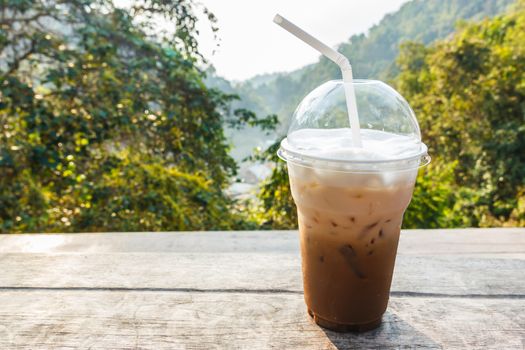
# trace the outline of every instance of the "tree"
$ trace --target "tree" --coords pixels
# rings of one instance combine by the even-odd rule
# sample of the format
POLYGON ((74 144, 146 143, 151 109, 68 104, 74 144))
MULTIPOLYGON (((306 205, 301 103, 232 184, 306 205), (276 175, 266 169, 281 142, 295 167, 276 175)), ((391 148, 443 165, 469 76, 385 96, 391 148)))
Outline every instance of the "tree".
MULTIPOLYGON (((157 0, 131 1, 129 7, 119 8, 110 0, 35 1, 17 0, 0 0, 0 232, 135 230, 226 229, 241 227, 246 223, 223 192, 230 178, 236 171, 236 164, 229 154, 222 125, 258 124, 256 117, 247 111, 228 113, 229 102, 237 97, 206 87, 203 82, 205 75, 196 65, 202 61, 195 37, 195 6, 191 0, 157 0), (157 21, 172 23, 173 29, 162 32, 154 31, 157 21)), ((203 8, 215 31, 215 17, 203 8)))
POLYGON ((463 226, 489 226, 506 224, 525 224, 525 213, 518 203, 522 202, 525 185, 525 130, 525 2, 520 1, 509 14, 477 23, 464 24, 451 40, 443 41, 432 47, 425 47, 419 44, 409 43, 403 46, 398 62, 401 72, 396 81, 401 92, 409 101, 419 118, 423 134, 436 165, 443 166, 450 163, 456 163, 453 183, 456 188, 450 222, 463 226))
POLYGON ((297 211, 292 197, 287 170, 287 165, 277 157, 277 151, 281 142, 276 142, 263 152, 252 157, 251 160, 263 162, 271 162, 275 165, 273 169, 270 177, 263 182, 259 191, 252 213, 252 218, 260 227, 268 229, 292 229, 297 227, 297 211))

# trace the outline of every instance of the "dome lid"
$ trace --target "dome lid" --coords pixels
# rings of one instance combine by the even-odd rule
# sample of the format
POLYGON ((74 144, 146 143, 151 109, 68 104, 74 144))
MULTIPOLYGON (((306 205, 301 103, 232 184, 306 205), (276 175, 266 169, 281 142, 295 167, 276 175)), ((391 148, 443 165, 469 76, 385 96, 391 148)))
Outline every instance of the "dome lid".
POLYGON ((408 168, 417 167, 428 163, 427 147, 421 140, 421 133, 414 113, 404 98, 396 91, 385 83, 375 80, 353 80, 359 118, 360 132, 363 148, 353 147, 352 132, 348 116, 343 82, 339 80, 326 82, 307 95, 298 106, 292 118, 286 138, 282 141, 279 156, 284 159, 309 165, 321 162, 326 166, 368 170, 377 170, 387 168, 408 168))

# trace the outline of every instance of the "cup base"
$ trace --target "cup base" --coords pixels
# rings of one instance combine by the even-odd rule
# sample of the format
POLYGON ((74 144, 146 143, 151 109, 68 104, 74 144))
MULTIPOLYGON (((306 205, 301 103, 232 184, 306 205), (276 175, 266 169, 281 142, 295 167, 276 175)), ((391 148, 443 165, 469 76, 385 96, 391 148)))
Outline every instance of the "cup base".
POLYGON ((346 332, 356 332, 360 333, 372 330, 376 328, 381 324, 382 320, 382 316, 377 319, 370 322, 365 323, 361 324, 341 324, 326 320, 313 313, 309 308, 308 313, 313 319, 316 324, 324 328, 337 332, 345 333, 346 332))

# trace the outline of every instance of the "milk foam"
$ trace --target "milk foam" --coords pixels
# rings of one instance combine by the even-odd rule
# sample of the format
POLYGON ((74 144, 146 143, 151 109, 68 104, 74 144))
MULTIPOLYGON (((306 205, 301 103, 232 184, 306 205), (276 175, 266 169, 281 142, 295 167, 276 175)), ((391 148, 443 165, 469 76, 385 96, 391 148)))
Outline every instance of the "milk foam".
POLYGON ((393 186, 414 186, 420 156, 426 154, 427 148, 418 138, 395 134, 379 130, 361 129, 363 148, 353 147, 351 129, 346 128, 338 129, 303 129, 292 132, 281 144, 281 148, 303 160, 288 162, 289 177, 304 181, 332 186, 378 189, 393 186), (337 165, 328 166, 317 161, 337 161, 337 165))
POLYGON ((382 161, 389 160, 404 159, 420 155, 426 151, 426 146, 417 139, 413 137, 393 134, 385 131, 366 129, 361 129, 361 136, 363 144, 363 148, 358 148, 353 146, 351 129, 347 128, 342 128, 338 129, 303 129, 295 131, 289 135, 285 146, 288 150, 302 155, 329 160, 364 161, 382 161))

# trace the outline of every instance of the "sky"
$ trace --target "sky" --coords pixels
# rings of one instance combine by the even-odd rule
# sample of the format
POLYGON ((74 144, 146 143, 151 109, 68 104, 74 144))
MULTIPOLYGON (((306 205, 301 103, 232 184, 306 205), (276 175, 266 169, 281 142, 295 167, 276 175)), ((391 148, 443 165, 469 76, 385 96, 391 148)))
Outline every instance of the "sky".
POLYGON ((262 1, 248 0, 197 0, 214 13, 218 19, 220 46, 217 46, 218 41, 214 40, 208 20, 202 19, 198 27, 200 51, 217 70, 217 74, 231 80, 239 81, 250 78, 258 74, 288 71, 297 69, 308 64, 316 62, 319 56, 317 52, 272 22, 274 15, 278 13, 332 47, 348 39, 351 35, 365 32, 372 26, 378 23, 385 14, 397 11, 406 0, 325 0, 321 1, 305 0, 266 0, 262 1))

